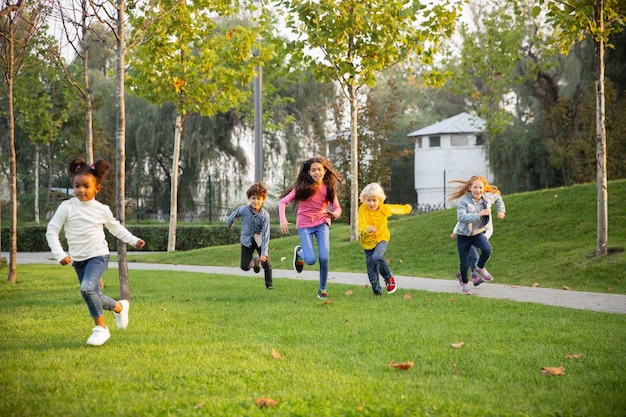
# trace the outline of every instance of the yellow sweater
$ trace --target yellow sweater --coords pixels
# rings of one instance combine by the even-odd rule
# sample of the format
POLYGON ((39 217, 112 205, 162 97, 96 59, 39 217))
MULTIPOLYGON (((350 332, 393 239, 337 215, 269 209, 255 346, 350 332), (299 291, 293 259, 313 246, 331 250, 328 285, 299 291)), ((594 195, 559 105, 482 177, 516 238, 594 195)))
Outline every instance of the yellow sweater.
POLYGON ((369 210, 366 204, 360 204, 358 212, 358 230, 360 238, 360 243, 363 248, 368 250, 374 248, 380 241, 389 241, 390 237, 390 233, 388 227, 388 218, 392 215, 398 215, 409 214, 413 208, 408 204, 404 205, 394 204, 380 204, 378 210, 369 210), (373 226, 377 229, 375 233, 368 233, 369 226, 373 226))

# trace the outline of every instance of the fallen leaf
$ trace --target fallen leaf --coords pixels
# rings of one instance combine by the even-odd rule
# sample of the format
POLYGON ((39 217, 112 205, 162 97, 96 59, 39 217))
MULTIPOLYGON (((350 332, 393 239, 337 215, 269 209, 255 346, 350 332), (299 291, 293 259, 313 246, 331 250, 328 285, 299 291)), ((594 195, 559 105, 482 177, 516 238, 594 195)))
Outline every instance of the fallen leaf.
POLYGON ((347 290, 345 293, 345 295, 349 296, 353 294, 352 290, 347 290))
POLYGON ((555 199, 558 198, 558 194, 554 194, 554 197, 555 199))
POLYGON ((453 362, 453 368, 455 375, 458 375, 458 371, 456 362, 453 362))
POLYGON ((614 288, 613 287, 609 287, 608 290, 609 293, 614 291, 614 288))
POLYGON ((279 352, 274 349, 272 349, 272 357, 276 359, 281 359, 283 358, 279 352))
POLYGON ((349 318, 345 318, 344 320, 344 324, 345 323, 349 322, 349 318))
POLYGON ((332 303, 332 301, 330 300, 326 300, 328 301, 323 302, 322 305, 328 305, 332 303))
POLYGON ((288 258, 284 257, 281 257, 280 260, 282 262, 286 260, 288 258))
POLYGON ((262 397, 254 400, 254 401, 260 408, 277 406, 278 402, 279 401, 270 398, 266 398, 262 397))
POLYGON ((385 260, 387 264, 391 264, 391 260, 388 258, 385 259, 385 260))
POLYGON ((565 373, 565 369, 562 365, 559 367, 545 367, 541 368, 542 373, 546 375, 564 375, 565 373))
POLYGON ((403 298, 406 299, 410 299, 412 298, 412 294, 408 293, 406 293, 403 298))
POLYGON ((400 258, 399 263, 401 263, 402 265, 403 261, 402 258, 401 260, 400 258))
POLYGON ((537 282, 536 282, 532 284, 532 287, 535 288, 539 287, 539 283, 537 282))
POLYGON ((451 303, 455 302, 455 299, 454 298, 450 298, 449 301, 451 303))
POLYGON ((199 403, 195 405, 194 408, 195 409, 199 409, 203 407, 204 405, 204 403, 199 403))
POLYGON ((465 345, 464 341, 460 341, 462 342, 452 344, 451 346, 455 348, 460 348, 465 345))
POLYGON ((584 354, 580 353, 576 354, 568 355, 564 358, 569 359, 576 359, 580 358, 584 356, 584 354))
POLYGON ((562 286, 562 289, 565 290, 570 290, 570 288, 566 286, 562 286))
POLYGON ((369 288, 369 286, 370 285, 366 284, 364 286, 365 289, 369 288))
POLYGON ((414 362, 411 361, 402 363, 396 363, 392 361, 389 364, 390 366, 398 369, 407 370, 411 368, 413 366, 414 362))
POLYGON ((432 303, 433 301, 433 299, 432 298, 428 298, 424 301, 427 303, 432 303))

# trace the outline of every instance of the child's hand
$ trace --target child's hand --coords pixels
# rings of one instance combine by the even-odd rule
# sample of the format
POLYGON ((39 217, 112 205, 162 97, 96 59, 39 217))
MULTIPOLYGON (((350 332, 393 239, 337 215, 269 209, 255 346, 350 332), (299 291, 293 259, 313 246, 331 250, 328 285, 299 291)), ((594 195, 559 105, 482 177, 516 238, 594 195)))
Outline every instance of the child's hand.
POLYGON ((330 220, 335 220, 337 217, 333 211, 329 210, 326 213, 326 217, 332 219, 330 220))
POLYGON ((499 213, 498 214, 498 218, 501 219, 505 218, 505 213, 503 212, 499 213))
POLYGON ((267 260, 267 256, 262 256, 258 258, 260 259, 259 260, 262 262, 266 262, 267 260))
POLYGON ((280 230, 282 234, 288 234, 289 232, 289 230, 288 225, 291 223, 287 222, 281 222, 280 225, 280 230))
POLYGON ((145 241, 141 239, 140 238, 136 244, 135 243, 135 248, 139 250, 140 249, 142 249, 145 245, 145 241))
POLYGON ((62 265, 67 265, 72 263, 71 257, 67 256, 61 260, 60 263, 62 265))
POLYGON ((491 213, 490 209, 486 208, 479 212, 479 215, 482 216, 490 216, 491 214, 491 213))
POLYGON ((377 229, 372 225, 371 224, 368 228, 368 233, 376 233, 377 229))
POLYGON ((456 239, 456 234, 454 233, 453 232, 450 236, 451 239, 454 240, 456 239))

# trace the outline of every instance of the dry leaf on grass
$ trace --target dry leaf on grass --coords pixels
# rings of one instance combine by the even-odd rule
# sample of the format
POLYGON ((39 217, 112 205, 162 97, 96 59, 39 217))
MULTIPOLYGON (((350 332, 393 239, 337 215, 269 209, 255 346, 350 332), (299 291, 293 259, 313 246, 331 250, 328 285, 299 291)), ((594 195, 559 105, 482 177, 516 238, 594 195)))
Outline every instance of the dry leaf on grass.
POLYGON ((269 407, 273 407, 277 405, 279 401, 270 398, 266 398, 262 397, 254 400, 254 401, 260 408, 269 407))
POLYGON ((328 301, 323 302, 322 305, 328 305, 332 303, 332 301, 330 300, 326 300, 328 301))
POLYGON ((414 362, 412 361, 400 363, 398 363, 391 361, 389 364, 390 366, 398 369, 407 370, 411 368, 413 366, 414 362))
POLYGON ((576 359, 581 358, 585 355, 581 353, 577 353, 579 354, 566 355, 565 359, 576 359))
POLYGON ((353 294, 352 290, 347 290, 345 293, 345 295, 349 296, 353 294))
POLYGON ((565 369, 562 365, 557 368, 558 367, 545 367, 541 368, 542 373, 546 375, 564 375, 565 373, 565 369))
POLYGON ((539 283, 537 282, 533 283, 532 286, 533 288, 537 288, 539 287, 539 283))
POLYGON ((403 298, 406 299, 410 299, 412 298, 412 294, 408 293, 406 293, 403 298))
POLYGON ((272 357, 275 359, 281 359, 283 358, 279 352, 274 349, 272 349, 272 357))
POLYGON ((451 346, 455 348, 460 348, 465 345, 464 341, 460 341, 462 342, 452 344, 451 346))
POLYGON ((562 289, 565 290, 569 290, 571 289, 567 286, 562 286, 562 289))

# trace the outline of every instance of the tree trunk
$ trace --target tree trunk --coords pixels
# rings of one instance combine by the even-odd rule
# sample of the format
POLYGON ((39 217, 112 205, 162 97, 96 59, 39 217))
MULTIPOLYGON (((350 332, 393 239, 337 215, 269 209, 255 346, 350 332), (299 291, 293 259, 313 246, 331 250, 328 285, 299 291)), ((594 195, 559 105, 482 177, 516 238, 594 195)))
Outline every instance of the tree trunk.
POLYGON ((13 100, 13 76, 15 59, 14 50, 14 37, 10 35, 7 39, 8 46, 7 67, 5 78, 8 91, 8 112, 7 116, 8 120, 9 136, 10 162, 10 188, 11 192, 10 205, 10 242, 9 255, 8 274, 7 281, 12 284, 16 283, 17 245, 17 180, 15 138, 15 126, 13 100))
POLYGON ((351 151, 351 170, 352 174, 351 197, 350 227, 351 231, 350 241, 357 241, 359 237, 358 234, 358 216, 359 194, 358 171, 359 164, 358 157, 358 133, 357 128, 358 104, 356 94, 356 88, 353 84, 349 86, 349 91, 351 110, 351 128, 352 132, 351 151))
POLYGON ((94 160, 93 147, 92 112, 92 102, 88 71, 89 55, 89 46, 87 40, 88 27, 87 18, 89 15, 87 11, 87 0, 82 0, 82 7, 83 14, 82 25, 82 43, 83 49, 82 54, 83 68, 82 73, 83 77, 85 106, 86 110, 85 115, 86 139, 86 159, 89 164, 93 164, 94 160))
MULTIPOLYGON (((116 66, 116 100, 117 114, 116 137, 116 172, 117 176, 116 187, 116 216, 121 223, 125 225, 125 162, 126 158, 125 153, 125 96, 124 92, 125 84, 125 75, 124 71, 125 55, 125 34, 124 30, 125 18, 125 0, 118 0, 117 9, 117 43, 116 66)), ((128 269, 126 253, 126 243, 118 239, 117 251, 118 253, 118 266, 120 290, 120 299, 130 300, 130 295, 128 269)))
MULTIPOLYGON (((597 233, 596 256, 608 255, 608 221, 606 155, 605 101, 604 88, 604 39, 601 35, 597 46, 598 62, 596 92, 596 136, 597 190, 597 233)), ((596 1, 596 10, 600 26, 599 30, 603 34, 604 28, 603 0, 596 1)))
POLYGON ((39 165, 40 151, 40 146, 39 142, 35 142, 35 161, 34 166, 35 170, 34 203, 35 218, 35 222, 38 226, 40 223, 39 191, 40 175, 39 165))
POLYGON ((175 122, 175 139, 173 157, 171 179, 171 191, 170 212, 170 216, 168 240, 168 247, 167 251, 171 252, 175 251, 176 237, 177 213, 177 199, 178 177, 182 128, 182 122, 183 118, 181 114, 177 114, 175 122))

